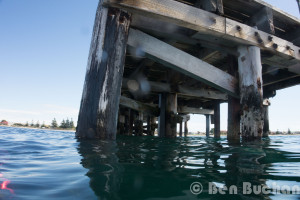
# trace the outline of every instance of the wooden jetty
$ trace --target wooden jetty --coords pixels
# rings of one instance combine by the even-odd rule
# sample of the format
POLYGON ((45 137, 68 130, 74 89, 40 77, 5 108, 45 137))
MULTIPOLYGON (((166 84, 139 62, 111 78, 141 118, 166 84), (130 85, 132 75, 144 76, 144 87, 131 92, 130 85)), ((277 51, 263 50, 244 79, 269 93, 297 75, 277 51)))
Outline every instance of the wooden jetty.
POLYGON ((210 123, 214 123, 214 134, 216 138, 220 137, 220 103, 228 102, 228 140, 232 141, 239 140, 241 135, 244 141, 260 140, 264 136, 268 136, 268 99, 277 95, 275 91, 300 84, 300 20, 260 0, 100 0, 97 11, 78 121, 76 136, 83 138, 116 139, 116 133, 128 135, 153 135, 156 128, 160 137, 176 137, 178 131, 180 136, 187 135, 189 114, 201 114, 206 115, 206 131, 209 135, 210 123), (177 124, 181 125, 177 132, 177 124))

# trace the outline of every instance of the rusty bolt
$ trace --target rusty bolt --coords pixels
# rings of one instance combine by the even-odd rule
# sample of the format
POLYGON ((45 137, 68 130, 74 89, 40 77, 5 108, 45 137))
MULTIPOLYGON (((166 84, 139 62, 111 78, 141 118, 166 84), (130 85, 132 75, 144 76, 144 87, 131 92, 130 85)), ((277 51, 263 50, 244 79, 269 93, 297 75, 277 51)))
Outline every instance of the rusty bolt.
POLYGON ((272 36, 268 36, 268 40, 271 41, 273 41, 273 37, 272 36))
POLYGON ((277 49, 278 47, 279 46, 275 43, 272 45, 274 49, 277 49))

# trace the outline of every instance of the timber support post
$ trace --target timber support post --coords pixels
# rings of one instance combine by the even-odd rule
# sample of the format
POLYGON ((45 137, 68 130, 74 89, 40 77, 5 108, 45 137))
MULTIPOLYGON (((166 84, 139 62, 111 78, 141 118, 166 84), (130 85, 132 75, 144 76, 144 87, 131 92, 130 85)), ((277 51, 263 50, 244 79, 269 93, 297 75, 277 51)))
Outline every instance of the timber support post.
POLYGON ((122 112, 121 114, 120 112, 119 116, 118 127, 118 134, 122 135, 125 134, 125 117, 122 112))
POLYGON ((209 137, 210 129, 210 115, 206 114, 208 115, 204 115, 206 116, 206 137, 209 137))
POLYGON ((158 121, 158 133, 159 137, 165 137, 166 127, 166 95, 167 97, 166 93, 161 93, 159 96, 159 103, 160 113, 158 121))
POLYGON ((84 86, 76 131, 76 136, 82 138, 89 138, 110 139, 114 140, 116 138, 118 113, 124 67, 128 35, 131 16, 125 12, 115 8, 107 8, 102 5, 103 0, 100 0, 97 10, 94 27, 89 56, 84 86))
POLYGON ((240 95, 241 113, 241 127, 242 137, 243 141, 261 140, 263 129, 263 99, 262 68, 260 51, 259 47, 253 46, 241 46, 238 48, 239 56, 238 60, 239 76, 240 95))
POLYGON ((143 113, 141 112, 139 112, 138 117, 135 121, 135 136, 142 136, 143 134, 143 113))
POLYGON ((220 102, 217 101, 214 105, 214 137, 216 138, 220 138, 220 102))
POLYGON ((177 133, 176 131, 177 125, 177 94, 166 93, 162 93, 161 95, 160 93, 159 103, 160 107, 159 126, 159 136, 162 137, 171 138, 176 137, 177 133))
POLYGON ((182 133, 184 132, 182 132, 183 122, 181 120, 179 123, 179 136, 182 137, 182 133))
POLYGON ((264 115, 264 120, 263 133, 263 137, 269 137, 269 131, 270 133, 269 126, 269 110, 270 102, 268 99, 264 101, 263 109, 264 115))
POLYGON ((188 121, 185 121, 184 124, 184 136, 187 137, 188 133, 188 121))
MULTIPOLYGON (((239 99, 231 96, 228 96, 228 115, 227 134, 227 138, 229 142, 235 143, 239 143, 240 141, 240 104, 239 99)), ((238 78, 238 63, 236 57, 232 56, 230 56, 229 59, 229 68, 228 70, 230 74, 237 78, 238 78)))
POLYGON ((167 94, 166 117, 166 137, 171 138, 173 138, 177 136, 177 94, 173 94, 169 93, 171 94, 167 94))

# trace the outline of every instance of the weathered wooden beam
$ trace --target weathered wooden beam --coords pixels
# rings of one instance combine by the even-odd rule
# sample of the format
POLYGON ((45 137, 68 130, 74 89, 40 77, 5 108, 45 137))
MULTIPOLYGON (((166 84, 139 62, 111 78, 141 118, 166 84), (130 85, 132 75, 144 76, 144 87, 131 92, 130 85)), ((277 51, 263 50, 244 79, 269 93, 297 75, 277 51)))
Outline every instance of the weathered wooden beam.
POLYGON ((252 46, 249 47, 245 46, 239 46, 238 50, 240 54, 238 61, 240 90, 241 116, 241 129, 243 142, 244 141, 260 140, 262 136, 263 128, 263 99, 262 76, 262 70, 260 50, 258 47, 252 46))
POLYGON ((210 131, 210 115, 206 114, 208 115, 204 115, 206 116, 206 137, 209 137, 210 131))
POLYGON ((114 8, 104 8, 102 5, 103 0, 100 0, 99 3, 96 15, 94 27, 89 56, 85 80, 78 120, 76 132, 76 136, 82 138, 116 139, 117 121, 122 80, 126 52, 129 24, 130 26, 130 15, 124 12, 114 8))
POLYGON ((132 109, 136 111, 142 112, 153 116, 158 116, 159 114, 159 110, 158 106, 151 104, 147 104, 139 102, 140 101, 133 100, 129 98, 122 96, 121 95, 120 101, 120 105, 124 107, 126 107, 132 109))
POLYGON ((221 15, 225 14, 224 13, 223 2, 223 0, 197 0, 195 6, 196 7, 207 11, 221 15))
POLYGON ((203 82, 222 91, 234 96, 237 96, 236 89, 237 91, 237 80, 233 77, 225 72, 205 62, 182 51, 159 40, 138 30, 130 29, 130 35, 128 40, 128 44, 133 47, 140 48, 146 53, 148 54, 150 58, 155 59, 159 62, 170 68, 180 72, 195 79, 203 82))
MULTIPOLYGON (((226 100, 228 99, 228 95, 225 95, 227 94, 215 90, 207 89, 197 89, 189 87, 179 85, 177 88, 179 90, 175 91, 172 91, 171 85, 167 83, 157 82, 148 81, 149 84, 151 88, 151 92, 160 93, 166 92, 167 93, 174 92, 178 92, 179 97, 180 96, 184 96, 202 98, 215 99, 226 100)), ((129 89, 128 84, 129 79, 124 78, 123 81, 122 88, 127 89, 129 89)))
POLYGON ((203 34, 207 34, 216 36, 220 38, 223 38, 237 45, 252 45, 259 46, 261 49, 270 51, 277 54, 282 57, 293 58, 300 60, 300 52, 299 54, 300 47, 293 45, 292 43, 269 34, 244 24, 235 21, 185 4, 171 0, 138 0, 140 1, 124 0, 120 1, 116 0, 105 0, 107 5, 121 8, 134 13, 143 13, 144 16, 160 19, 184 27, 198 31, 203 34))
POLYGON ((274 24, 273 19, 273 12, 271 8, 269 7, 264 6, 259 12, 255 13, 255 15, 251 16, 250 20, 249 21, 249 25, 253 27, 255 26, 260 30, 270 34, 275 34, 274 24))
POLYGON ((214 137, 216 138, 220 138, 220 103, 218 102, 217 101, 214 105, 214 137))
POLYGON ((207 115, 205 114, 213 115, 214 113, 214 111, 209 109, 195 108, 183 106, 179 106, 178 109, 178 113, 183 114, 198 114, 207 115))

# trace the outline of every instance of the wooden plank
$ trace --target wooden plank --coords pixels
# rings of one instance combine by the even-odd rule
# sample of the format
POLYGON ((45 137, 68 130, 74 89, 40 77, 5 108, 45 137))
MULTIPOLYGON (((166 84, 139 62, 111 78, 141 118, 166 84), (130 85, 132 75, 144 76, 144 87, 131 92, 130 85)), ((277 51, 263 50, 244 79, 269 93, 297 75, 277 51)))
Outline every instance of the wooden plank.
POLYGON ((286 59, 294 58, 295 59, 300 60, 300 47, 296 46, 292 43, 288 41, 256 29, 249 26, 233 20, 226 18, 226 35, 224 35, 224 39, 225 38, 234 42, 234 41, 241 44, 257 46, 263 50, 266 50, 286 59))
POLYGON ((209 109, 195 108, 184 106, 179 106, 178 109, 178 113, 183 114, 200 114, 207 115, 205 114, 213 115, 214 113, 214 111, 209 109))
POLYGON ((128 32, 130 21, 130 15, 117 9, 111 8, 104 8, 102 5, 102 0, 100 0, 98 5, 94 27, 89 56, 84 86, 76 131, 76 136, 82 138, 115 139, 117 130, 117 119, 119 106, 119 102, 121 90, 122 78, 124 69, 128 32))
POLYGON ((154 116, 158 116, 159 114, 159 110, 158 106, 151 104, 147 104, 139 102, 123 96, 121 96, 120 101, 120 105, 124 107, 125 107, 141 112, 154 116))
POLYGON ((180 72, 197 80, 205 83, 220 90, 229 94, 233 96, 237 96, 236 89, 237 91, 237 80, 233 77, 225 72, 199 59, 188 54, 165 43, 155 38, 140 31, 139 31, 130 28, 130 32, 128 40, 128 45, 137 48, 141 48, 144 52, 148 54, 148 57, 154 59, 170 68, 180 72))
MULTIPOLYGON (((148 81, 149 84, 151 88, 151 92, 157 93, 161 93, 165 92, 168 93, 173 92, 177 92, 179 96, 191 97, 202 98, 215 99, 226 100, 228 99, 228 95, 225 95, 227 94, 215 90, 207 89, 197 89, 189 87, 179 85, 177 89, 179 90, 177 91, 172 91, 171 86, 171 85, 167 83, 157 82, 148 81)), ((129 79, 124 78, 123 81, 122 88, 125 89, 129 89, 128 84, 129 79)))
POLYGON ((157 0, 141 0, 137 1, 131 0, 121 0, 123 1, 115 0, 104 0, 105 4, 110 6, 117 7, 127 10, 133 13, 143 14, 144 16, 157 18, 162 19, 175 24, 195 30, 208 33, 214 33, 218 35, 222 35, 225 31, 225 19, 215 14, 205 11, 199 9, 176 1, 170 0, 163 0, 165 1, 157 0))
POLYGON ((203 10, 199 9, 171 0, 138 0, 140 1, 126 0, 121 1, 115 0, 105 0, 105 4, 124 9, 134 13, 139 13, 152 18, 162 19, 163 20, 184 27, 198 31, 206 34, 224 38, 230 41, 235 42, 239 45, 243 44, 246 45, 253 45, 258 46, 262 49, 270 51, 284 57, 291 57, 300 60, 300 54, 299 52, 300 48, 287 41, 274 36, 272 36, 272 41, 270 41, 270 35, 264 32, 256 30, 256 29, 238 22, 217 15, 203 10), (273 44, 278 45, 278 48, 274 48, 273 44), (289 45, 289 49, 285 48, 289 45))
POLYGON ((241 130, 243 142, 244 141, 260 140, 262 136, 263 128, 263 99, 262 76, 262 67, 261 63, 260 48, 253 46, 249 47, 243 46, 239 46, 238 51, 240 52, 240 56, 238 60, 240 92, 241 116, 241 130))

